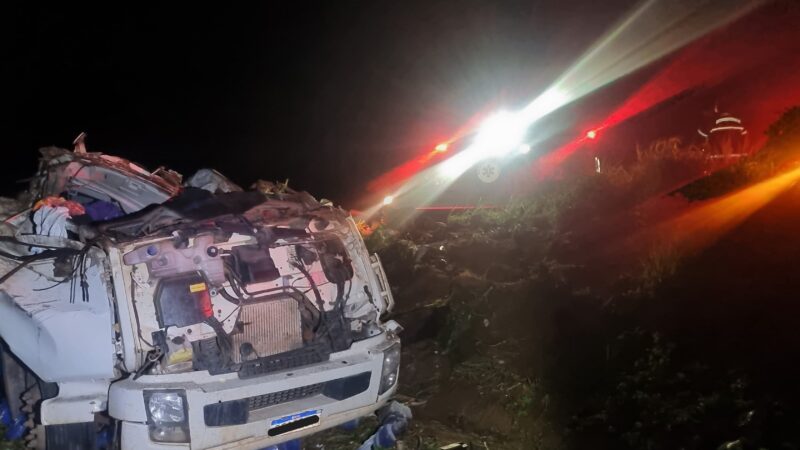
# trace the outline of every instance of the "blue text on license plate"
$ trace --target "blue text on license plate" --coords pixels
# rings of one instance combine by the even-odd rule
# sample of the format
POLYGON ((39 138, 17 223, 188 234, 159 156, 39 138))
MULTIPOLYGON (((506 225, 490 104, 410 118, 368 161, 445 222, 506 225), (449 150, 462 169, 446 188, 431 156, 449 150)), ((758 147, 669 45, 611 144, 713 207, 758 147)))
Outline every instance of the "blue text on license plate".
POLYGON ((275 419, 271 421, 271 427, 279 426, 309 417, 319 415, 320 411, 318 408, 314 410, 309 410, 275 419))

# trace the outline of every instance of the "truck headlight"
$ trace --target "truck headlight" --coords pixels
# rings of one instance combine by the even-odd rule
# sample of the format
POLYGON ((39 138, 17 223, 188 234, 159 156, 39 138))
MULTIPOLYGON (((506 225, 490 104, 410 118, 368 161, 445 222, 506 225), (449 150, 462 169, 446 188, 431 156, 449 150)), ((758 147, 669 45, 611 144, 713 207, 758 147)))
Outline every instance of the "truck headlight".
POLYGON ((147 412, 150 439, 155 442, 185 443, 189 441, 187 413, 187 405, 185 391, 179 390, 172 390, 154 391, 144 392, 144 399, 147 412))
POLYGON ((383 356, 383 363, 379 395, 383 394, 396 384, 398 376, 398 371, 400 363, 401 347, 400 342, 397 342, 385 350, 383 356))

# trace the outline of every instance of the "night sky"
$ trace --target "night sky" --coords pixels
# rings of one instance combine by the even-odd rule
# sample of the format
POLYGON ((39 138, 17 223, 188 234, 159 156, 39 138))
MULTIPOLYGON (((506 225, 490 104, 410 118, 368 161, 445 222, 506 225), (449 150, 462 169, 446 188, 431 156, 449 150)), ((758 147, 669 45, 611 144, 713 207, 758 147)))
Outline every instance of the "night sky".
MULTIPOLYGON (((389 1, 265 2, 259 7, 135 7, 113 10, 106 7, 4 7, 2 27, 3 122, 2 128, 5 176, 0 189, 6 196, 20 189, 14 182, 32 174, 40 146, 53 145, 68 147, 79 132, 88 132, 88 149, 127 157, 151 168, 164 165, 188 175, 200 167, 214 167, 246 187, 257 179, 288 180, 293 187, 346 204, 359 200, 368 181, 448 136, 488 105, 521 106, 528 102, 635 3, 628 1, 528 1, 389 1)), ((609 94, 617 103, 663 66, 663 62, 631 78, 624 89, 612 88, 609 94)))

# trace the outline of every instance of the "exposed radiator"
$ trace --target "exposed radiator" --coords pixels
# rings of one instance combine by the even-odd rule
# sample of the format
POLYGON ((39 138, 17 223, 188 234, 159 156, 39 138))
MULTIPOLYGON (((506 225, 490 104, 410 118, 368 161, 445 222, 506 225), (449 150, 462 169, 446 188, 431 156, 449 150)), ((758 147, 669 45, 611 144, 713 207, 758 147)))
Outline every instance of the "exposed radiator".
POLYGON ((258 303, 243 305, 240 315, 240 320, 243 325, 243 332, 231 334, 233 345, 233 359, 235 363, 285 352, 303 347, 301 317, 296 300, 289 298, 258 303))

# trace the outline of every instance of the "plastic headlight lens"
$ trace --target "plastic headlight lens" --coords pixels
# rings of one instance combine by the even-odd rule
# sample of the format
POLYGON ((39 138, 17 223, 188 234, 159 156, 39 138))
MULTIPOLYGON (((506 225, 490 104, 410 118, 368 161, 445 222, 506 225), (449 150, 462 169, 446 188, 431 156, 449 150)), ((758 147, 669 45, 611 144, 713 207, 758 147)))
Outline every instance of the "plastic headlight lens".
POLYGON ((398 376, 398 371, 400 363, 401 347, 399 341, 384 351, 382 373, 379 394, 383 394, 396 384, 398 376))
POLYGON ((148 403, 148 409, 151 419, 155 424, 174 423, 181 423, 186 421, 183 399, 177 392, 155 392, 150 397, 148 403))
POLYGON ((184 391, 146 391, 144 395, 147 411, 150 436, 151 440, 158 442, 171 442, 176 443, 189 441, 186 398, 184 391))

